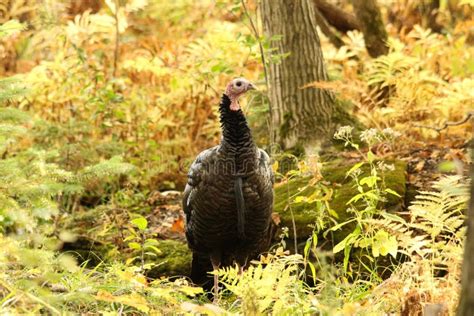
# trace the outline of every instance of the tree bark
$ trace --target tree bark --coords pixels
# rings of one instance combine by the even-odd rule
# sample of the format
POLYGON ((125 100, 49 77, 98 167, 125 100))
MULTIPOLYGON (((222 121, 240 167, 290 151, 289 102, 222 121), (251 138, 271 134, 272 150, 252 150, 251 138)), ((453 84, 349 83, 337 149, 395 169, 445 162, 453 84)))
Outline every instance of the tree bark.
POLYGON ((388 53, 387 38, 388 38, 380 10, 375 0, 352 0, 352 2, 356 16, 361 26, 364 37, 366 47, 368 52, 371 57, 375 58, 381 55, 384 55, 388 53))
POLYGON ((313 0, 313 1, 317 8, 325 18, 327 22, 339 31, 343 33, 353 30, 360 30, 360 25, 355 16, 351 14, 344 11, 337 6, 324 0, 313 0))
MULTIPOLYGON (((474 162, 474 137, 471 141, 471 161, 470 174, 471 180, 470 199, 467 222, 467 233, 464 254, 462 276, 462 284, 460 301, 457 312, 457 316, 470 316, 474 315, 474 166, 472 162, 474 162)), ((474 124, 474 120, 470 121, 474 124)))
POLYGON ((280 58, 279 62, 271 62, 268 67, 270 88, 269 95, 273 110, 272 116, 275 132, 275 140, 285 149, 301 146, 306 147, 323 143, 331 137, 335 127, 333 120, 336 110, 335 97, 330 91, 313 88, 301 88, 307 84, 316 81, 327 81, 328 77, 316 28, 317 24, 312 0, 262 0, 261 5, 264 31, 266 38, 271 39, 279 35, 281 39, 271 41, 273 59, 279 55, 290 54, 288 56, 280 58))
POLYGON ((100 10, 102 5, 100 0, 83 0, 81 1, 71 1, 68 7, 68 12, 71 19, 73 19, 76 15, 84 13, 87 10, 91 10, 92 13, 96 13, 100 10))
POLYGON ((434 32, 439 33, 443 30, 443 26, 438 23, 437 20, 438 15, 440 8, 440 0, 431 0, 426 7, 425 13, 427 20, 427 26, 434 32))

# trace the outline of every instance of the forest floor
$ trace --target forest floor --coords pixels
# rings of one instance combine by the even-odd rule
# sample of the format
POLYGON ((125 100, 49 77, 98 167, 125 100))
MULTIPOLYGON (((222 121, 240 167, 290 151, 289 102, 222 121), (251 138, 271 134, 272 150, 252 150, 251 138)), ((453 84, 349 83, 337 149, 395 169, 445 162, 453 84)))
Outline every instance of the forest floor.
MULTIPOLYGON (((386 159, 390 161, 398 159, 407 163, 405 179, 406 189, 397 208, 391 208, 392 212, 403 214, 409 218, 409 207, 419 192, 431 190, 433 183, 442 177, 451 174, 466 174, 469 164, 467 153, 468 142, 460 139, 448 146, 440 147, 438 142, 434 142, 428 145, 424 143, 414 143, 408 148, 394 152, 387 144, 372 149, 382 160, 386 159), (446 161, 452 162, 446 167, 446 161)), ((184 233, 185 225, 185 217, 182 207, 182 190, 168 190, 166 191, 153 191, 139 204, 133 207, 137 209, 150 209, 142 215, 147 219, 149 229, 148 234, 159 240, 172 240, 180 243, 174 246, 186 252, 186 241, 184 233)), ((169 266, 170 272, 160 268, 160 273, 164 276, 174 276, 177 271, 181 274, 186 275, 190 266, 190 257, 186 256, 179 260, 173 259, 174 264, 169 266)), ((76 244, 67 244, 65 250, 70 251, 81 250, 82 259, 90 259, 90 255, 84 254, 85 246, 90 245, 90 251, 96 255, 101 251, 107 251, 107 248, 98 249, 93 240, 86 241, 82 239, 76 244)), ((353 151, 344 151, 335 155, 343 158, 348 165, 354 165, 362 161, 360 153, 353 151)), ((81 232, 76 230, 77 233, 87 239, 88 231, 95 230, 89 225, 87 217, 84 226, 85 230, 81 232)), ((175 255, 174 250, 166 248, 162 258, 164 262, 175 255)), ((114 221, 125 222, 130 221, 127 211, 120 214, 126 218, 119 219, 120 213, 114 221)), ((274 214, 276 224, 282 224, 278 213, 274 214)), ((313 221, 311 215, 304 222, 311 227, 313 221)), ((119 245, 126 248, 122 240, 118 240, 119 245)), ((275 236, 275 243, 279 242, 278 236, 275 236)), ((108 244, 107 240, 103 240, 101 244, 108 244)), ((353 183, 347 183, 346 186, 353 186, 353 183)), ((310 236, 303 236, 304 240, 310 236)), ((291 244, 291 237, 287 242, 291 244)), ((319 181, 325 182, 324 178, 319 181)), ((283 227, 279 227, 280 232, 283 227)))

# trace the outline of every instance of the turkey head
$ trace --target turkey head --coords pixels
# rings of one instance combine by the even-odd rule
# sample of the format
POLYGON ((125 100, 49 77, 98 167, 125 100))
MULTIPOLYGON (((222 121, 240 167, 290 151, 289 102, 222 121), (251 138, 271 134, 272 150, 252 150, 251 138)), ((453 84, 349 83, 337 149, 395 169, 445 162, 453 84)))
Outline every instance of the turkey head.
POLYGON ((244 78, 235 78, 228 84, 225 93, 228 96, 231 101, 230 108, 232 111, 236 111, 240 110, 239 99, 239 97, 246 93, 246 92, 250 90, 254 90, 257 88, 251 82, 244 78))

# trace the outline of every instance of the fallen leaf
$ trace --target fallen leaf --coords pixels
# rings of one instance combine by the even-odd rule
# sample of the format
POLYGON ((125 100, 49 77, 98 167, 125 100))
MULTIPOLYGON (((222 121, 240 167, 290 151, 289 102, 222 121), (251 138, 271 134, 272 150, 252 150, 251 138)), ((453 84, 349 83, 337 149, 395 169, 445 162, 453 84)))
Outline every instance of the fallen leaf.
POLYGON ((422 160, 420 161, 419 161, 415 167, 415 171, 419 171, 418 172, 422 170, 423 170, 425 163, 425 162, 426 161, 422 160))
POLYGON ((174 221, 171 228, 171 231, 175 232, 179 232, 180 233, 184 232, 184 221, 182 217, 180 215, 179 218, 174 221))
POLYGON ((147 313, 149 309, 146 299, 142 296, 136 293, 134 293, 127 295, 114 296, 114 295, 108 292, 103 290, 99 290, 95 298, 98 300, 103 301, 114 303, 119 303, 127 305, 133 307, 142 312, 147 313))
POLYGON ((279 166, 279 162, 277 161, 275 161, 272 165, 272 169, 275 174, 278 170, 279 166))
POLYGON ((273 212, 271 215, 272 220, 274 223, 274 224, 278 226, 281 222, 281 219, 278 213, 273 212))

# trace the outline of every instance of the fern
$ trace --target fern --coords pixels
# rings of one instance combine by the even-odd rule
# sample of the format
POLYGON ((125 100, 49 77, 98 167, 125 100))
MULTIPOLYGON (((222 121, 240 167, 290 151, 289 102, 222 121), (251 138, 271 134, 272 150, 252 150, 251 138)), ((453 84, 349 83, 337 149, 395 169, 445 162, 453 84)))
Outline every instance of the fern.
POLYGON ((23 96, 26 94, 28 90, 24 87, 19 85, 20 80, 16 81, 13 81, 4 79, 0 79, 0 104, 5 101, 10 100, 12 100, 18 97, 23 96))
POLYGON ((25 96, 28 90, 25 86, 21 84, 22 77, 18 75, 14 76, 0 79, 0 104, 6 101, 12 100, 21 96, 25 96))
POLYGON ((13 108, 10 107, 6 108, 0 108, 0 122, 5 122, 21 124, 31 121, 31 118, 29 114, 23 111, 13 108))
MULTIPOLYGON (((19 76, 15 76, 7 78, 0 78, 0 104, 5 101, 14 99, 25 94, 27 90, 26 88, 20 85, 21 80, 19 76)), ((10 20, 0 26, 0 38, 16 33, 25 29, 25 24, 20 23, 16 20, 10 20)))
POLYGON ((25 128, 21 126, 9 124, 0 124, 0 138, 12 138, 17 137, 22 135, 26 133, 26 128, 25 128))
POLYGON ((86 182, 98 179, 102 180, 105 178, 118 175, 124 174, 128 174, 136 168, 133 165, 123 162, 121 157, 117 156, 107 160, 99 163, 95 165, 89 166, 80 171, 78 175, 78 179, 82 182, 86 182))
MULTIPOLYGON (((31 122, 28 114, 14 109, 0 109, 0 136, 4 158, 0 160, 0 230, 17 229, 31 233, 41 225, 48 222, 62 211, 60 202, 63 197, 73 196, 81 193, 85 190, 84 187, 94 180, 99 180, 104 184, 106 179, 117 175, 128 174, 134 169, 133 165, 123 162, 121 157, 114 157, 94 165, 88 166, 77 172, 68 171, 53 161, 58 159, 58 153, 51 150, 41 150, 35 146, 26 149, 17 143, 23 141, 27 143, 34 141, 32 130, 36 125, 24 123, 31 122)), ((37 124, 44 124, 38 120, 37 124)))
POLYGON ((423 191, 418 195, 413 203, 409 208, 411 216, 411 224, 413 227, 421 230, 428 234, 432 239, 449 234, 455 234, 461 228, 464 223, 464 213, 466 209, 468 199, 467 186, 462 182, 463 178, 459 176, 449 176, 441 179, 433 184, 433 188, 438 191, 423 191))
POLYGON ((0 26, 0 38, 8 36, 20 31, 24 30, 26 27, 25 25, 21 23, 17 20, 10 20, 1 25, 0 26))
POLYGON ((383 87, 388 86, 394 84, 399 80, 399 76, 402 76, 405 71, 416 64, 417 59, 412 57, 407 56, 399 52, 393 52, 386 55, 381 56, 373 61, 369 66, 368 77, 368 85, 374 85, 378 84, 383 87))
POLYGON ((413 260, 424 259, 431 260, 433 264, 445 262, 461 257, 465 229, 464 225, 468 199, 468 187, 463 176, 448 176, 436 181, 433 185, 434 191, 421 191, 409 208, 410 214, 410 222, 392 215, 379 219, 374 220, 372 224, 379 225, 387 230, 396 237, 401 251, 413 260))
POLYGON ((315 313, 317 310, 308 296, 312 296, 308 288, 300 278, 301 274, 301 270, 299 266, 303 263, 303 258, 299 255, 283 255, 282 249, 278 249, 276 255, 271 254, 250 266, 247 271, 241 274, 238 267, 231 267, 218 270, 219 279, 224 285, 227 290, 241 298, 241 308, 243 313, 248 315, 271 314, 275 315, 292 314, 296 312, 315 313))
POLYGON ((396 236, 400 246, 409 260, 398 265, 388 281, 381 284, 375 294, 383 295, 384 299, 401 304, 406 304, 407 292, 412 297, 420 297, 422 302, 441 303, 454 309, 458 301, 458 291, 456 290, 460 283, 460 269, 462 260, 463 246, 466 230, 464 225, 465 213, 469 196, 465 179, 459 176, 447 176, 433 183, 433 190, 420 192, 410 207, 410 221, 400 226, 390 219, 384 221, 393 229, 392 233, 396 236), (442 277, 439 276, 438 271, 443 271, 442 277))

